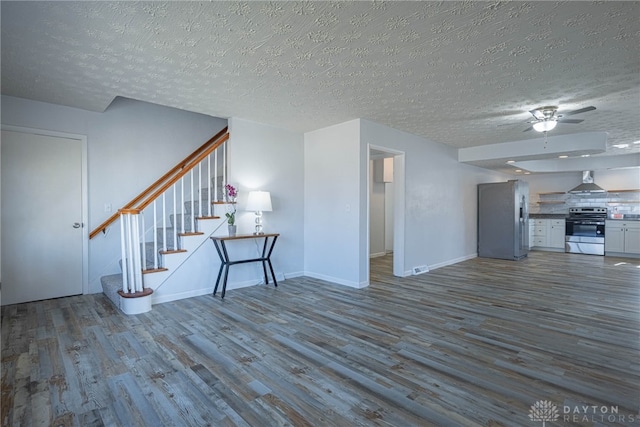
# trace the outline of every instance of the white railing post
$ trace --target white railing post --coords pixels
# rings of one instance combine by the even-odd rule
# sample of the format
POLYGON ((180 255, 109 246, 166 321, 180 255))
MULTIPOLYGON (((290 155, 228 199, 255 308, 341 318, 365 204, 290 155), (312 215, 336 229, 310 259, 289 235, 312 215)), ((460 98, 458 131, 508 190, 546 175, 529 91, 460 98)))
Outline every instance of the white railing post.
POLYGON ((128 292, 128 253, 127 249, 128 233, 126 230, 126 223, 128 220, 128 216, 120 212, 121 244, 121 266, 123 283, 122 284, 122 292, 128 292))
POLYGON ((140 248, 140 233, 139 214, 134 217, 132 215, 132 228, 131 232, 132 240, 132 252, 133 264, 132 262, 133 269, 132 273, 133 281, 132 292, 140 292, 143 290, 142 283, 142 272, 140 248))
POLYGON ((126 291, 127 293, 131 293, 131 289, 135 287, 135 284, 133 272, 135 260, 133 257, 133 253, 132 221, 131 214, 127 214, 126 218, 127 218, 126 236, 127 240, 127 273, 129 281, 129 285, 126 291))

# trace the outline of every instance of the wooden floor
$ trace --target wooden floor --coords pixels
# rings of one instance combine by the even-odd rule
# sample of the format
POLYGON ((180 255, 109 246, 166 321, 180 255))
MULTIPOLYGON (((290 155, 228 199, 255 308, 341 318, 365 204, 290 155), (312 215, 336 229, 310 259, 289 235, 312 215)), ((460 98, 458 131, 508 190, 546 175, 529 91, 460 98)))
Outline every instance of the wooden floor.
POLYGON ((545 425, 640 425, 637 415, 640 407, 640 260, 537 252, 518 262, 479 258, 404 279, 392 277, 390 256, 372 260, 372 285, 360 291, 308 278, 287 279, 278 288, 259 286, 229 291, 225 299, 203 296, 154 306, 152 312, 134 316, 120 315, 103 295, 89 295, 2 307, 2 426, 14 426, 386 426, 542 426, 542 422, 529 419, 532 404, 545 399, 558 407, 560 418, 545 425), (617 417, 601 421, 599 412, 565 423, 562 408, 589 405, 617 409, 617 417))

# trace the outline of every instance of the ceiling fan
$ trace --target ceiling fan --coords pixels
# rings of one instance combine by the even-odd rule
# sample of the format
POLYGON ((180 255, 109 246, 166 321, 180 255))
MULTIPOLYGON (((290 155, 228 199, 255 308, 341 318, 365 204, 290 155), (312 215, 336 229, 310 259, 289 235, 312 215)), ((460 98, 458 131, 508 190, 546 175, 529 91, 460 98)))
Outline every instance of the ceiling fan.
POLYGON ((590 106, 560 114, 558 114, 558 106, 543 106, 530 111, 534 119, 528 122, 533 125, 523 131, 524 133, 533 129, 539 132, 547 132, 555 128, 558 123, 577 124, 582 122, 585 120, 577 119, 566 119, 564 117, 591 111, 597 108, 593 106, 590 106))

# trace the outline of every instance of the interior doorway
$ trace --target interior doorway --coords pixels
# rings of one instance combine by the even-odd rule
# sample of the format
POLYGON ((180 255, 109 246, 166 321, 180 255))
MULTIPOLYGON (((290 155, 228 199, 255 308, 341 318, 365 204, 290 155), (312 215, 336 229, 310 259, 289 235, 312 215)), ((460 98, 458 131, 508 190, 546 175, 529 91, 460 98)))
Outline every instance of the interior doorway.
POLYGON ((386 148, 369 145, 368 156, 369 177, 368 184, 368 243, 369 277, 372 270, 371 265, 373 261, 378 269, 384 268, 386 273, 401 277, 405 277, 404 265, 404 153, 386 148))

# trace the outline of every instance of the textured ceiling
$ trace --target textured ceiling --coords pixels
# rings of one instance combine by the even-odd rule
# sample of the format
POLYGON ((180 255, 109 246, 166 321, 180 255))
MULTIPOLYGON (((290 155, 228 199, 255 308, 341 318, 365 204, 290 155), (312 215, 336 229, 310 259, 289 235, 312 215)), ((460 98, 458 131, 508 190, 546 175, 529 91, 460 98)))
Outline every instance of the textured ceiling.
POLYGON ((541 137, 538 132, 523 132, 531 115, 526 111, 544 105, 558 105, 561 112, 593 105, 597 110, 571 117, 585 120, 580 124, 560 124, 549 135, 597 131, 609 132, 607 154, 640 153, 640 108, 640 2, 381 2, 14 2, 2 1, 2 94, 103 112, 117 95, 225 118, 234 116, 305 132, 356 118, 364 118, 459 148, 541 137), (613 144, 629 144, 628 148, 614 148, 613 144))

